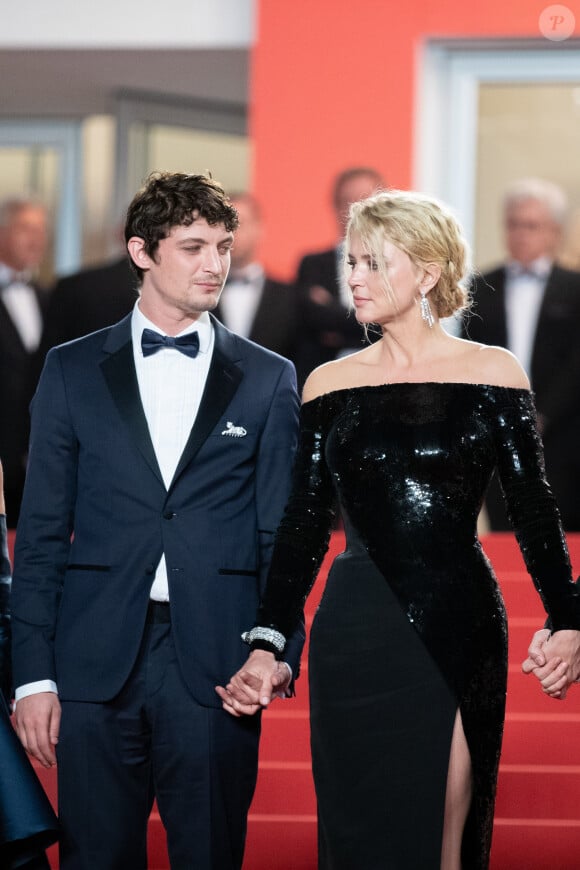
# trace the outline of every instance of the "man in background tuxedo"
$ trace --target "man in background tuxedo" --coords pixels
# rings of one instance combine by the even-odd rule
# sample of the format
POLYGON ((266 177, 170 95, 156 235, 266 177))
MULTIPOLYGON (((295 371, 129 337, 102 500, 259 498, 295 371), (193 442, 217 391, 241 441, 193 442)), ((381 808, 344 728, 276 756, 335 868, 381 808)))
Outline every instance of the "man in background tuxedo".
MULTIPOLYGON (((473 279, 474 306, 464 326, 466 336, 478 342, 506 347, 516 355, 528 373, 535 394, 541 432, 544 444, 547 475, 561 510, 564 527, 570 531, 580 531, 580 453, 578 449, 580 436, 580 273, 561 268, 554 262, 566 215, 566 199, 562 190, 552 183, 539 179, 524 179, 513 184, 506 192, 504 199, 504 220, 507 261, 501 266, 473 279)), ((499 489, 496 483, 490 490, 486 504, 492 529, 503 530, 510 528, 499 489)))
POLYGON ((371 195, 384 187, 385 183, 379 172, 371 167, 355 166, 346 169, 337 176, 333 184, 332 202, 337 224, 338 244, 331 249, 305 255, 299 263, 296 283, 300 291, 301 310, 300 315, 300 345, 297 358, 298 381, 300 386, 313 369, 323 363, 355 350, 360 350, 366 342, 364 331, 352 312, 351 297, 344 273, 344 258, 343 241, 350 205, 371 195))
MULTIPOLYGON (((16 540, 12 598, 14 683, 16 687, 16 729, 26 749, 46 768, 58 762, 62 870, 146 869, 146 824, 155 797, 166 832, 171 866, 177 870, 239 870, 242 864, 247 814, 255 786, 260 723, 233 719, 222 709, 214 687, 222 684, 247 658, 242 633, 252 625, 270 560, 273 538, 287 498, 296 439, 298 400, 293 366, 287 360, 230 332, 212 316, 228 272, 237 214, 217 183, 200 175, 155 173, 129 206, 125 235, 140 287, 140 297, 131 314, 113 326, 49 351, 33 404, 29 466, 16 540)), ((287 692, 297 668, 304 637, 303 624, 293 636, 286 662, 280 662, 274 680, 278 692, 287 692)))
POLYGON ((0 203, 0 448, 4 469, 8 527, 15 527, 18 519, 25 475, 29 430, 29 405, 35 386, 35 358, 43 327, 43 312, 47 296, 32 279, 46 252, 48 236, 46 212, 44 206, 34 200, 13 198, 0 203))
POLYGON ((247 193, 233 193, 229 197, 239 215, 239 225, 235 232, 234 243, 231 254, 231 268, 215 314, 230 330, 294 361, 298 331, 298 303, 296 289, 291 285, 277 281, 266 275, 262 266, 257 259, 257 251, 262 233, 262 219, 260 206, 254 197, 247 193))
POLYGON ((137 298, 137 281, 126 253, 110 262, 85 269, 59 279, 50 295, 41 343, 40 353, 42 362, 50 348, 82 336, 115 323, 131 311, 137 298))

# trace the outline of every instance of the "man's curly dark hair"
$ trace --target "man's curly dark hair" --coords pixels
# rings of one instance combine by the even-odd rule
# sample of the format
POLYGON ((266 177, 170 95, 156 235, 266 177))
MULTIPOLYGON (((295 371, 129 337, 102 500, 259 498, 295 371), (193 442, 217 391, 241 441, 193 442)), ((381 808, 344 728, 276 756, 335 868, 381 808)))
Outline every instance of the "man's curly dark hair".
MULTIPOLYGON (((125 227, 125 242, 135 236, 143 239, 145 253, 154 260, 160 241, 168 236, 174 226, 189 226, 195 219, 204 218, 211 227, 222 223, 228 232, 233 232, 238 226, 238 214, 220 185, 210 177, 174 172, 154 172, 148 177, 144 186, 135 196, 128 208, 125 227)), ((141 283, 144 272, 132 260, 132 266, 141 283)))

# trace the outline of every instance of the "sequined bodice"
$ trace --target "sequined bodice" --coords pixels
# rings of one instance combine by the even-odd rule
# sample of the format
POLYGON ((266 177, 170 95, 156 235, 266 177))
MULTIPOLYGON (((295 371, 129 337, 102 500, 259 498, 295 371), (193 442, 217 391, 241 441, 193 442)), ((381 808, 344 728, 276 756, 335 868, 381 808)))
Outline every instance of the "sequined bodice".
POLYGON ((447 384, 395 384, 344 391, 343 408, 330 424, 324 453, 343 511, 361 532, 376 528, 379 534, 388 536, 392 556, 410 551, 416 556, 424 543, 432 559, 434 537, 441 548, 473 545, 478 514, 496 461, 492 423, 486 401, 485 387, 447 384))
POLYGON ((432 607, 459 613, 466 607, 475 614, 480 596, 491 595, 487 576, 494 580, 476 537, 476 521, 491 474, 497 469, 522 553, 547 610, 560 627, 580 627, 580 595, 573 583, 566 545, 554 499, 545 478, 541 442, 536 426, 533 398, 528 390, 462 383, 401 383, 359 387, 331 392, 302 406, 301 439, 295 468, 293 492, 277 536, 269 581, 258 623, 277 626, 285 633, 296 620, 326 550, 337 500, 344 515, 348 535, 355 546, 363 545, 399 596, 405 609, 425 622, 432 607))

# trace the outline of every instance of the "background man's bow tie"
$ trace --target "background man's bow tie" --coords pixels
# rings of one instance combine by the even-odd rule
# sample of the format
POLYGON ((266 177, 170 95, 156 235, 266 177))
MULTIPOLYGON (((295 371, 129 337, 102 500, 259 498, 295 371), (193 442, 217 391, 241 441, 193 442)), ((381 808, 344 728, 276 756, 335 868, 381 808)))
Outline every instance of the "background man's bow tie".
POLYGON ((199 336, 197 331, 178 337, 174 337, 163 335, 153 330, 147 328, 143 330, 141 341, 142 352, 145 357, 154 354, 161 349, 166 348, 172 348, 177 350, 191 358, 195 358, 199 351, 199 336))
POLYGON ((229 271, 226 281, 226 284, 236 283, 237 284, 248 285, 252 285, 252 279, 246 273, 242 272, 237 272, 239 273, 229 271))

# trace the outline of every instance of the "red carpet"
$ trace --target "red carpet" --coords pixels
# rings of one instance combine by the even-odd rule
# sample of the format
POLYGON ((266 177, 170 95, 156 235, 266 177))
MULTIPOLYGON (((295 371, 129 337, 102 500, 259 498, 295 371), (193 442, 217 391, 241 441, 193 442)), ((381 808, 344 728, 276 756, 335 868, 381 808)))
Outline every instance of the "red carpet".
MULTIPOLYGON (((534 679, 521 674, 520 667, 533 631, 542 625, 544 617, 540 601, 524 569, 519 551, 512 535, 490 535, 483 543, 498 575, 505 596, 510 626, 510 662, 506 726, 500 775, 491 870, 572 870, 580 867, 580 687, 573 689, 565 702, 552 701, 543 695, 534 679)), ((316 809, 309 762, 307 667, 298 683, 297 699, 275 703, 264 717, 259 780, 249 819, 249 832, 244 870, 316 870, 316 809)), ((150 826, 150 870, 165 870, 168 866, 160 818, 154 814, 150 826)), ((310 622, 324 584, 320 578, 307 604, 307 617, 310 622)), ((580 565, 580 534, 569 538, 573 564, 578 572, 580 565)), ((320 576, 324 577, 331 557, 342 548, 342 537, 336 535, 320 576)), ((55 793, 54 774, 38 771, 51 798, 55 793)), ((57 868, 56 851, 51 850, 52 867, 57 868)))

